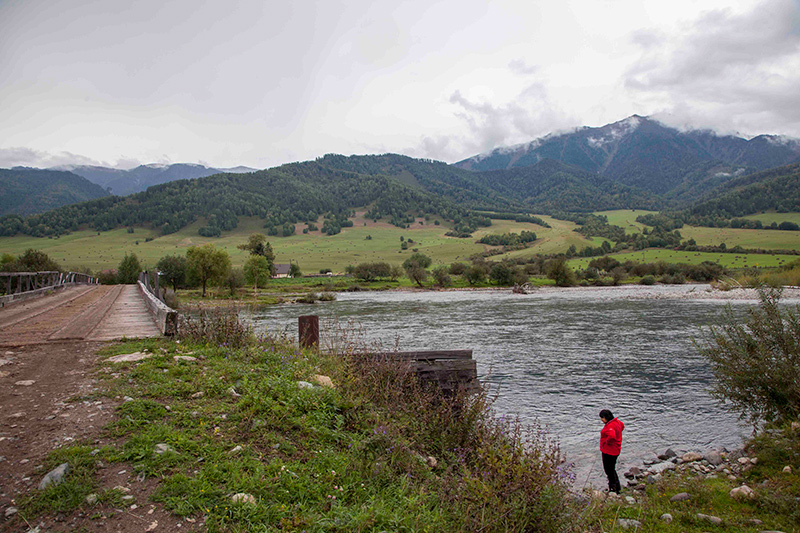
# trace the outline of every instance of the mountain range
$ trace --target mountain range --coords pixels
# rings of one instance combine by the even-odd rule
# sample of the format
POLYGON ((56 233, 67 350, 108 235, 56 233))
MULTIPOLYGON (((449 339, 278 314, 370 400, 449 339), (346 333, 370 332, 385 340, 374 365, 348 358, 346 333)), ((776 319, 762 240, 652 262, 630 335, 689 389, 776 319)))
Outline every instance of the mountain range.
MULTIPOLYGON (((548 214, 616 209, 686 210, 705 205, 698 214, 706 219, 744 215, 756 209, 800 210, 800 152, 800 141, 765 134, 751 139, 718 135, 708 131, 681 131, 645 117, 635 116, 598 128, 584 128, 568 133, 552 134, 519 146, 498 149, 452 164, 394 154, 351 156, 329 154, 314 161, 294 163, 253 173, 250 168, 216 169, 196 164, 145 165, 126 171, 101 167, 70 167, 72 172, 38 171, 78 178, 77 174, 116 193, 120 188, 147 189, 124 197, 116 195, 29 218, 0 219, 0 231, 5 235, 21 232, 39 235, 65 232, 86 224, 101 230, 124 225, 150 224, 169 234, 201 217, 209 223, 201 230, 210 235, 235 227, 239 216, 260 216, 271 231, 287 232, 294 223, 316 221, 319 216, 328 215, 334 228, 340 226, 353 209, 366 208, 373 219, 384 218, 399 226, 407 223, 411 213, 438 215, 451 220, 461 234, 485 222, 469 214, 469 210, 548 214)), ((27 205, 53 205, 26 198, 27 205)), ((32 198, 41 191, 33 186, 29 194, 32 198)))

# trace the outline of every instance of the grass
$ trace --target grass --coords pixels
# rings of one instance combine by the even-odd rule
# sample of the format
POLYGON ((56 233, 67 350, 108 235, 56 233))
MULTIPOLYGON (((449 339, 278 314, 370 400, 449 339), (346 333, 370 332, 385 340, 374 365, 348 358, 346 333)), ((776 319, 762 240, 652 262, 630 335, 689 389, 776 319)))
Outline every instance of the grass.
MULTIPOLYGON (((316 273, 322 268, 342 273, 346 266, 363 262, 385 261, 398 266, 417 250, 433 258, 435 264, 449 264, 455 261, 465 261, 471 256, 492 248, 475 242, 484 235, 526 231, 534 231, 539 239, 528 248, 494 256, 491 260, 530 258, 538 254, 564 253, 572 244, 579 250, 587 246, 597 247, 606 239, 585 237, 574 231, 578 227, 574 223, 541 216, 552 228, 544 228, 535 224, 496 220, 490 228, 480 228, 469 240, 444 236, 449 227, 419 219, 406 230, 382 222, 374 223, 357 213, 353 226, 334 236, 326 236, 316 232, 301 234, 305 224, 297 224, 297 234, 290 237, 269 237, 278 263, 297 262, 305 273, 316 273), (415 241, 407 250, 400 250, 401 237, 415 241)), ((40 249, 68 269, 87 267, 95 271, 116 268, 125 254, 135 253, 144 267, 153 267, 162 256, 176 254, 183 255, 189 246, 212 243, 228 252, 234 266, 243 266, 247 253, 237 248, 253 232, 264 232, 263 223, 256 217, 244 217, 236 229, 217 238, 198 236, 197 231, 205 222, 198 221, 174 234, 163 236, 147 228, 135 228, 133 234, 122 228, 101 233, 85 230, 57 238, 39 238, 27 236, 0 237, 0 253, 20 254, 29 248, 40 249)), ((692 227, 687 226, 679 230, 685 239, 694 238, 699 245, 717 245, 724 241, 729 248, 739 245, 746 248, 781 249, 800 249, 800 232, 692 227)), ((599 212, 608 217, 610 223, 622 226, 629 232, 639 232, 644 226, 636 222, 634 218, 648 211, 619 210, 599 212)), ((783 214, 791 220, 800 219, 800 214, 783 214)), ((747 259, 749 265, 759 261, 747 259)), ((722 258, 727 267, 729 259, 722 258)))
POLYGON ((636 217, 647 214, 653 214, 657 213, 656 211, 638 210, 614 210, 610 211, 598 211, 593 214, 606 216, 610 225, 614 225, 622 227, 626 233, 641 233, 643 229, 649 227, 636 221, 636 217))
MULTIPOLYGON (((716 263, 728 269, 757 268, 771 268, 783 266, 798 259, 796 255, 743 254, 694 252, 659 249, 649 249, 641 251, 608 254, 621 262, 630 261, 645 263, 661 261, 672 263, 699 264, 705 261, 716 263)), ((576 258, 569 261, 569 266, 574 269, 582 269, 587 267, 592 258, 576 258)))
POLYGON ((103 438, 110 444, 98 450, 81 442, 52 452, 48 465, 70 462, 71 471, 63 485, 29 495, 21 503, 21 514, 30 519, 45 513, 89 512, 93 507, 84 500, 89 493, 101 494, 101 504, 122 507, 121 495, 100 487, 95 479, 97 458, 108 464, 124 464, 134 477, 159 481, 151 499, 175 515, 200 520, 208 531, 471 531, 576 530, 578 522, 566 494, 557 450, 544 433, 526 432, 518 424, 493 420, 484 395, 444 398, 419 384, 405 365, 348 352, 327 355, 298 349, 278 336, 254 339, 247 328, 234 327, 230 320, 210 319, 202 328, 195 322, 180 341, 157 340, 133 341, 105 348, 101 357, 146 350, 154 356, 138 363, 102 363, 102 393, 111 398, 130 398, 121 403, 103 438), (298 381, 312 382, 317 373, 330 376, 336 387, 301 388, 298 381), (253 497, 253 503, 234 502, 232 496, 243 492, 253 497), (197 361, 174 360, 178 354, 191 354, 197 361), (168 445, 167 452, 157 453, 157 445, 168 445))
POLYGON ((773 223, 779 224, 784 221, 793 222, 800 225, 800 213, 785 213, 769 212, 745 216, 741 218, 753 220, 760 220, 762 223, 767 225, 773 223))

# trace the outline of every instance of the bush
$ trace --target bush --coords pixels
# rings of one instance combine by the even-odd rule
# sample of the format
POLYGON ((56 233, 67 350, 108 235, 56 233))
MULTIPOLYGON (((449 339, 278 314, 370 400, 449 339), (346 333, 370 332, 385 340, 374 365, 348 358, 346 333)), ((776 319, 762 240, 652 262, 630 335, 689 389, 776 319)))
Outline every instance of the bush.
POLYGON ((557 286, 565 287, 574 286, 577 281, 574 273, 567 264, 565 259, 562 258, 553 260, 549 263, 546 269, 548 277, 554 280, 557 286))
POLYGON ((137 256, 133 253, 128 256, 127 252, 119 264, 117 276, 117 283, 122 284, 135 284, 137 281, 139 272, 141 271, 141 266, 137 256))
POLYGON ((640 284, 643 285, 654 285, 656 282, 654 275, 647 275, 642 277, 641 281, 640 279, 640 284))
POLYGON ((746 324, 738 324, 729 308, 726 325, 712 328, 700 349, 701 353, 711 362, 716 381, 712 394, 721 400, 730 402, 735 409, 739 410, 741 418, 747 418, 754 423, 760 421, 780 421, 796 418, 800 413, 800 308, 781 310, 778 304, 781 293, 780 289, 761 287, 759 291, 760 305, 750 310, 746 324))

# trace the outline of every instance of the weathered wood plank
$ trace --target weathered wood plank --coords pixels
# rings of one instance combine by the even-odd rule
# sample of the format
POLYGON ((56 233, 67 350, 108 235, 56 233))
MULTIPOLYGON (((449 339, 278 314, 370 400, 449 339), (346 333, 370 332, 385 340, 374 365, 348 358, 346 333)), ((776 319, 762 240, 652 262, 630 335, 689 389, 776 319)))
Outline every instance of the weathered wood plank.
POLYGON ((415 351, 393 352, 388 352, 376 353, 375 355, 412 361, 415 360, 429 360, 452 359, 460 360, 467 359, 472 359, 473 354, 473 350, 431 350, 429 351, 415 351))

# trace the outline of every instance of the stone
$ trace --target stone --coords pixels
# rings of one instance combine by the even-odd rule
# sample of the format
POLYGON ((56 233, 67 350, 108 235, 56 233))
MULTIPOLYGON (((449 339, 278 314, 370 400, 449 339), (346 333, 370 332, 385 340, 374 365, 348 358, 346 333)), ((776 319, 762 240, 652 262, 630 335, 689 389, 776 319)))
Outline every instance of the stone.
POLYGON ((605 500, 606 498, 606 493, 600 490, 592 490, 591 493, 591 497, 594 499, 601 500, 605 500))
POLYGON ((723 464, 723 459, 721 453, 718 451, 714 450, 708 452, 704 455, 704 459, 710 464, 716 466, 723 464))
POLYGON ((204 392, 200 391, 193 393, 190 397, 194 399, 200 398, 204 396, 204 392))
POLYGON ((131 489, 127 487, 120 485, 118 485, 113 488, 113 489, 121 492, 126 493, 130 492, 131 489))
POLYGON ((121 354, 111 357, 106 360, 109 362, 117 363, 126 362, 135 362, 143 360, 152 357, 152 353, 138 352, 126 354, 121 354))
POLYGON ((330 377, 323 375, 312 375, 312 380, 322 387, 335 388, 333 383, 330 377))
POLYGON ((671 523, 673 519, 673 516, 669 513, 665 513, 660 516, 660 520, 664 521, 666 523, 671 523))
POLYGON ((617 520, 617 524, 624 530, 634 529, 633 530, 639 529, 643 525, 639 520, 628 519, 621 518, 617 520))
POLYGON ((737 462, 741 465, 746 465, 750 463, 750 458, 746 457, 741 457, 737 459, 737 462))
POLYGON ((649 467, 648 470, 652 474, 660 474, 668 470, 676 470, 676 464, 669 461, 663 461, 665 462, 658 463, 649 467))
POLYGON ((232 397, 237 398, 241 397, 241 394, 238 393, 234 387, 230 387, 227 391, 232 397))
POLYGON ((127 496, 122 496, 121 499, 127 502, 136 500, 134 499, 136 498, 132 495, 125 495, 127 496))
POLYGON ((177 355, 172 358, 177 362, 182 362, 180 361, 189 362, 193 362, 197 361, 197 358, 192 356, 184 355, 177 355))
POLYGON ((94 505, 98 500, 98 494, 94 493, 92 493, 88 495, 87 496, 85 500, 88 505, 94 505))
POLYGON ((308 382, 304 381, 298 381, 297 384, 298 388, 303 389, 313 389, 314 385, 308 382))
POLYGON ((8 518, 18 513, 18 509, 14 507, 9 507, 5 509, 4 515, 7 519, 8 518))
POLYGON ((758 463, 758 458, 756 457, 752 457, 754 458, 750 458, 750 463, 754 465, 758 463))
POLYGON ((438 466, 438 462, 436 458, 432 456, 428 456, 426 459, 426 463, 430 468, 434 468, 434 469, 438 466))
POLYGON ((632 467, 626 472, 624 474, 625 477, 631 479, 640 476, 642 473, 640 469, 638 467, 634 466, 635 467, 632 467))
POLYGON ((792 472, 792 467, 788 465, 782 469, 782 473, 787 474, 791 474, 792 472))
POLYGON ((792 422, 791 427, 792 431, 800 431, 800 422, 792 422))
POLYGON ((243 450, 243 447, 240 445, 238 445, 236 446, 228 452, 231 455, 235 455, 239 453, 243 450))
POLYGON ((636 503, 636 499, 630 496, 625 496, 625 501, 630 505, 635 505, 636 503))
POLYGON ((675 451, 670 448, 668 448, 664 453, 658 456, 660 460, 664 461, 677 457, 677 455, 675 451))
POLYGON ((155 445, 154 449, 154 453, 158 455, 160 455, 168 452, 177 453, 171 446, 165 443, 159 443, 155 445))
POLYGON ((746 485, 740 485, 742 486, 732 489, 729 493, 730 497, 736 499, 740 500, 749 499, 754 499, 755 495, 754 491, 746 485))
POLYGON ((690 500, 691 496, 689 493, 684 492, 673 495, 670 499, 670 502, 677 502, 690 500))
POLYGON ((695 516, 698 520, 705 521, 715 525, 719 525, 723 522, 721 518, 715 516, 702 514, 703 513, 697 513, 695 516))
POLYGON ((763 521, 762 521, 759 519, 754 518, 746 520, 746 523, 753 525, 763 525, 763 521))
POLYGON ((145 530, 146 533, 148 533, 156 530, 158 526, 158 521, 156 520, 152 522, 151 522, 147 528, 145 530))
POLYGON ((646 478, 648 483, 654 484, 662 480, 663 478, 662 474, 656 474, 649 476, 646 478))
POLYGON ((237 493, 230 498, 233 503, 239 503, 252 505, 256 505, 256 500, 254 496, 250 494, 244 493, 237 493))
POLYGON ((36 381, 34 380, 21 380, 16 382, 15 383, 16 386, 30 386, 36 383, 36 381))
POLYGON ((775 530, 762 530, 758 532, 761 533, 784 533, 783 531, 775 530))
POLYGON ((69 471, 69 463, 63 463, 53 470, 46 475, 42 480, 38 486, 39 490, 44 490, 48 486, 52 484, 58 485, 62 482, 64 477, 69 471))
POLYGON ((704 457, 700 454, 695 452, 687 452, 681 456, 681 459, 685 462, 692 462, 701 460, 704 457))

